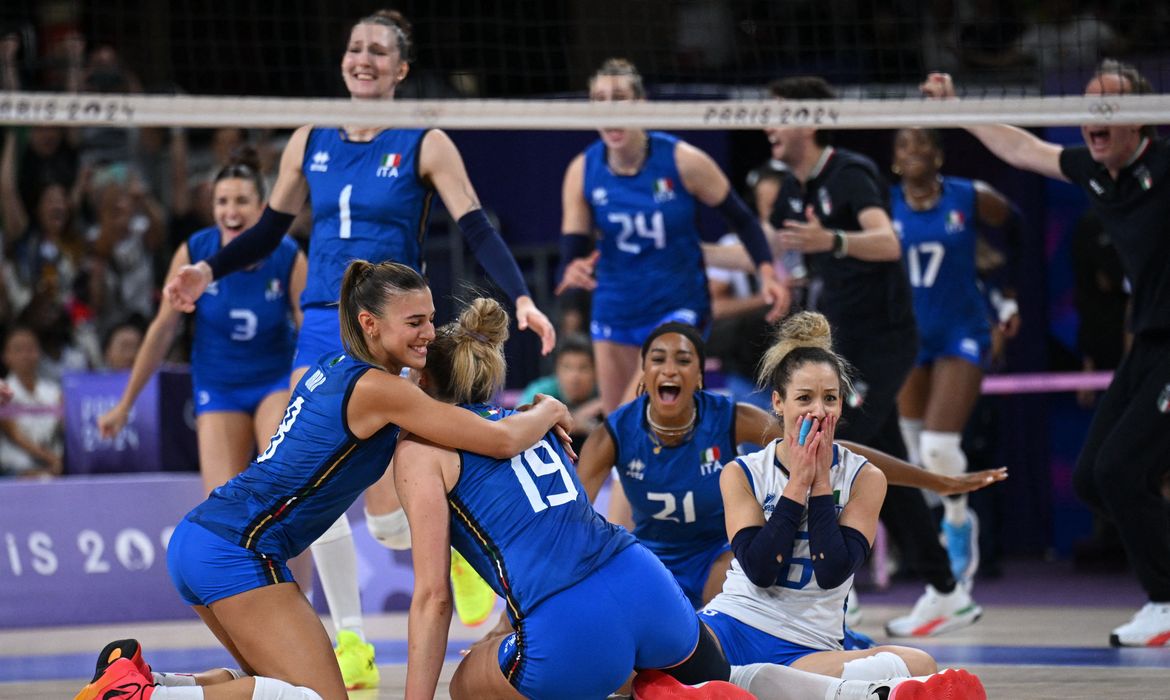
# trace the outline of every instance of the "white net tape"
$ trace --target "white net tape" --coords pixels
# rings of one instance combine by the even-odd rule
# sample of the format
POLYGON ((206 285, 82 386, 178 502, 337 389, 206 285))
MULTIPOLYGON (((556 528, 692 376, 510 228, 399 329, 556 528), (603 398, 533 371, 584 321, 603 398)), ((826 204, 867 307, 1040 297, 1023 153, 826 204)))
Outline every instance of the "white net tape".
POLYGON ((807 101, 794 100, 595 102, 580 100, 408 100, 361 102, 342 99, 302 99, 12 92, 0 92, 0 124, 47 124, 119 127, 170 126, 195 127, 296 127, 304 124, 360 126, 433 127, 452 129, 594 129, 602 126, 680 130, 725 129, 757 129, 770 126, 815 126, 819 128, 864 129, 916 126, 947 128, 999 123, 1032 126, 1099 124, 1170 124, 1170 94, 1111 96, 1002 97, 939 101, 922 99, 807 101))

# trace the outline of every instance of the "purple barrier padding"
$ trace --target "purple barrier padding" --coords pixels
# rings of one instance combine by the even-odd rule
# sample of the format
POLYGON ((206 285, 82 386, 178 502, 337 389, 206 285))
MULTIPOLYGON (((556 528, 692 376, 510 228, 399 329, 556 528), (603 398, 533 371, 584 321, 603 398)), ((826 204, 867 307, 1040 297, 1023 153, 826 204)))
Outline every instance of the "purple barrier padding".
POLYGON ((1084 390, 1102 390, 1108 387, 1114 374, 1110 371, 1098 371, 1096 372, 1067 372, 990 375, 983 378, 982 389, 983 394, 1009 394, 1066 392, 1084 390))
POLYGON ((64 422, 66 472, 70 474, 94 474, 198 470, 198 462, 191 397, 190 374, 183 370, 162 370, 150 379, 140 394, 122 431, 111 438, 102 438, 96 420, 118 403, 128 378, 129 372, 66 373, 62 380, 65 409, 64 422))
POLYGON ((199 475, 114 475, 98 477, 68 477, 51 481, 0 481, 0 628, 109 623, 194 617, 192 611, 180 600, 167 574, 165 551, 173 528, 188 510, 203 499, 199 475))

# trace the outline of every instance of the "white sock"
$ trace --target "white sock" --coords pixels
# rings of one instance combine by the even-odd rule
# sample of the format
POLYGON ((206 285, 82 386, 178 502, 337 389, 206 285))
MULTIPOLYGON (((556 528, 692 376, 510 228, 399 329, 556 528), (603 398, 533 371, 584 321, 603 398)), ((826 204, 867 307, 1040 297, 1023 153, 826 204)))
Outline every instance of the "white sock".
POLYGON ((310 688, 297 686, 293 686, 287 682, 271 678, 256 676, 252 700, 322 700, 321 696, 310 688))
MULTIPOLYGON (((760 700, 804 700, 821 697, 827 700, 836 700, 841 697, 853 700, 854 696, 839 695, 838 690, 845 682, 828 676, 810 673, 777 664, 759 663, 748 665, 731 667, 730 682, 754 695, 760 700)), ((868 688, 869 683, 856 683, 863 689, 868 688)), ((858 695, 855 700, 864 700, 865 695, 858 695)))
POLYGON ((344 514, 310 547, 322 584, 322 588, 336 631, 347 630, 355 633, 365 641, 359 588, 358 584, 356 552, 351 529, 347 518, 344 514))
POLYGON ((172 687, 189 687, 197 685, 193 674, 152 672, 153 682, 159 686, 172 687))
MULTIPOLYGON (((925 468, 934 473, 947 476, 959 476, 965 473, 967 468, 967 459, 961 448, 961 437, 960 433, 931 431, 926 430, 921 433, 920 443, 922 463, 925 468)), ((967 499, 966 495, 943 498, 944 517, 951 525, 962 526, 967 521, 967 499)))
POLYGON ((151 700, 204 700, 204 691, 202 687, 198 686, 188 686, 180 687, 156 686, 151 696, 151 700))
POLYGON ((898 422, 908 455, 908 461, 917 465, 922 465, 920 449, 920 436, 923 430, 924 424, 923 419, 916 419, 899 417, 898 422))
POLYGON ((909 677, 910 673, 906 664, 900 656, 891 652, 880 652, 870 656, 852 660, 843 664, 841 678, 845 680, 862 680, 866 681, 896 678, 909 677))

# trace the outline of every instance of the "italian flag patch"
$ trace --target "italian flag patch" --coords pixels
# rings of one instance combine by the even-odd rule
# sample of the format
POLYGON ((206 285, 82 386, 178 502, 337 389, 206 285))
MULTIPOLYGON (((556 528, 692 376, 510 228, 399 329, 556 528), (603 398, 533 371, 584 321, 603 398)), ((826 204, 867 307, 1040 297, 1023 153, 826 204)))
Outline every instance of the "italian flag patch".
POLYGON ((720 451, 717 446, 713 446, 704 451, 702 459, 702 463, 718 462, 720 459, 720 451))
POLYGON ((388 154, 384 154, 379 167, 386 168, 395 168, 399 166, 401 162, 401 154, 397 153, 392 153, 388 154))

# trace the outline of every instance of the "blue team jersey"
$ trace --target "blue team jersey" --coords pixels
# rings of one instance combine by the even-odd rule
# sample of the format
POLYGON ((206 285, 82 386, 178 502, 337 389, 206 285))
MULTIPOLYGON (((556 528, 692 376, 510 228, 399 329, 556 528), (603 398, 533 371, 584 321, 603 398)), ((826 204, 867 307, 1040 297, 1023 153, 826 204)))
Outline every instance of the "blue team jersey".
POLYGON ((626 496, 631 506, 637 539, 660 557, 670 557, 727 546, 727 539, 719 480, 722 464, 735 458, 735 403, 726 397, 706 391, 695 393, 697 415, 695 428, 690 438, 676 446, 658 446, 651 438, 645 415, 648 397, 644 395, 618 408, 607 417, 605 425, 614 443, 615 464, 626 496))
MULTIPOLYGON (((274 252, 257 265, 212 282, 196 303, 194 340, 192 350, 192 373, 196 386, 210 381, 219 384, 247 384, 279 379, 288 375, 295 346, 295 330, 290 313, 289 284, 292 269, 298 250, 296 243, 286 236, 274 252)), ((219 228, 211 227, 192 234, 187 241, 189 256, 192 263, 208 258, 222 247, 219 228)))
POLYGON ((671 311, 683 308, 693 310, 705 318, 711 310, 697 224, 696 200, 683 186, 675 160, 676 137, 649 131, 646 162, 635 175, 615 175, 607 165, 605 144, 599 140, 585 150, 584 196, 592 211, 594 227, 600 232, 598 247, 601 253, 597 269, 598 286, 593 293, 593 321, 623 328, 653 323, 671 311))
POLYGON ((386 129, 369 142, 347 141, 337 128, 314 128, 307 139, 302 169, 309 186, 313 220, 309 251, 309 277, 302 299, 302 306, 333 304, 338 301, 342 276, 350 260, 361 259, 377 262, 394 261, 422 271, 422 251, 433 190, 419 178, 419 151, 426 129, 386 129))
MULTIPOLYGON (((573 467, 554 434, 548 433, 539 443, 510 459, 498 459, 461 451, 461 470, 457 483, 447 496, 451 511, 451 543, 506 602, 512 621, 521 620, 545 599, 580 582, 636 541, 624 529, 607 522, 590 504, 573 467)), ((465 407, 490 420, 500 419, 513 412, 477 403, 465 407)))
POLYGON ((207 500, 188 514, 187 519, 245 548, 278 560, 287 560, 303 551, 335 522, 366 488, 383 475, 396 447, 399 428, 389 423, 365 441, 352 436, 345 417, 350 396, 357 381, 368 371, 384 371, 343 354, 322 357, 321 362, 307 371, 295 388, 281 423, 266 449, 243 472, 213 491, 207 500))
POLYGON ((912 289, 914 310, 922 336, 929 336, 934 329, 941 330, 956 325, 988 332, 989 324, 982 296, 978 286, 975 259, 977 234, 976 223, 976 193, 973 181, 961 178, 945 177, 942 182, 942 193, 935 206, 925 211, 913 211, 906 202, 901 186, 892 187, 892 218, 904 251, 904 259, 912 289))

